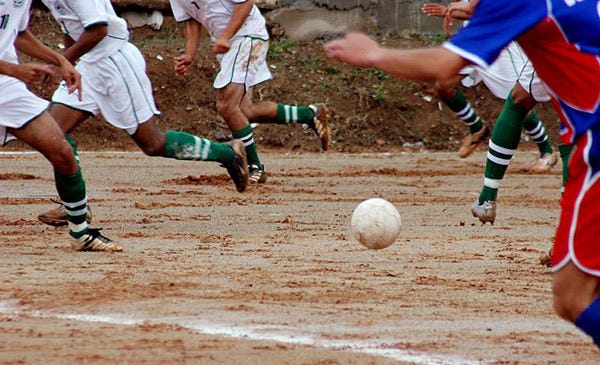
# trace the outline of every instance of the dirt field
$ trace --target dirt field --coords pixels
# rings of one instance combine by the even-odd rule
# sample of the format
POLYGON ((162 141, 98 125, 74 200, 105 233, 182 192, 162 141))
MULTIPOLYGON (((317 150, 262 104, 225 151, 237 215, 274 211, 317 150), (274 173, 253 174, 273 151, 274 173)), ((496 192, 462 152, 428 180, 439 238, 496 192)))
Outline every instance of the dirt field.
POLYGON ((478 224, 468 210, 480 187, 485 152, 481 151, 463 161, 453 153, 368 154, 268 153, 263 158, 270 174, 268 183, 238 195, 218 164, 152 159, 137 153, 83 153, 82 158, 96 225, 103 227, 106 235, 122 242, 126 251, 112 254, 72 252, 64 230, 45 226, 36 220, 37 213, 54 207, 47 199, 55 195, 49 165, 37 154, 7 153, 0 155, 1 204, 0 223, 3 251, 0 261, 0 364, 9 364, 399 364, 598 364, 599 354, 589 339, 555 316, 551 308, 550 272, 538 263, 538 256, 550 246, 558 213, 559 167, 548 175, 527 175, 524 170, 536 156, 531 152, 518 152, 500 193, 498 218, 494 226, 478 224), (350 213, 361 200, 378 196, 392 201, 403 217, 403 235, 392 247, 372 252, 357 244, 349 230, 350 213))

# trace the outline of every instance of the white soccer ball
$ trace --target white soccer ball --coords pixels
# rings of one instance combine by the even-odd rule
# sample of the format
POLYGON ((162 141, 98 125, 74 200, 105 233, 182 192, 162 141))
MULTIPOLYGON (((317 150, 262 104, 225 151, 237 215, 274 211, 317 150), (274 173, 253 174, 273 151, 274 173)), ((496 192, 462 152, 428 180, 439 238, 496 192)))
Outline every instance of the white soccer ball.
POLYGON ((381 249, 389 246, 400 236, 402 224, 400 213, 391 203, 386 200, 378 198, 371 198, 360 203, 355 209, 352 215, 351 222, 352 231, 361 244, 370 249, 381 249))

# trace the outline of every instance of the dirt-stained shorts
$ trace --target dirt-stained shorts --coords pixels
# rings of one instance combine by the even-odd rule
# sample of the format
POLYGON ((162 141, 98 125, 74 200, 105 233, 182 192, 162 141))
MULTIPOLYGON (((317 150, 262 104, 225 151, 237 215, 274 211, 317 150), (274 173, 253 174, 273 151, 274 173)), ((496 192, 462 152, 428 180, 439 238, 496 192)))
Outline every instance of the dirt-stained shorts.
POLYGON ((247 89, 272 78, 266 59, 269 46, 269 41, 251 37, 240 37, 232 40, 232 46, 228 52, 217 57, 220 63, 220 70, 216 76, 213 85, 215 89, 220 89, 232 83, 244 84, 247 89))
POLYGON ((18 129, 22 127, 43 113, 48 108, 49 102, 43 99, 30 92, 22 81, 11 77, 2 75, 0 78, 0 90, 2 90, 2 95, 0 98, 0 141, 3 146, 10 140, 15 138, 7 132, 7 127, 18 129))
POLYGON ((471 87, 483 81, 486 86, 495 96, 504 100, 507 98, 517 82, 531 95, 534 100, 541 103, 549 101, 550 97, 545 88, 542 81, 538 76, 532 64, 522 50, 515 42, 511 42, 500 54, 496 61, 486 69, 475 66, 469 66, 461 70, 460 74, 467 75, 462 81, 463 86, 467 87, 471 87))
POLYGON ((151 83, 146 73, 146 64, 142 54, 134 45, 128 43, 116 53, 93 64, 79 62, 75 68, 82 74, 82 101, 78 100, 76 93, 69 94, 65 83, 61 84, 55 92, 52 98, 52 103, 59 103, 95 116, 101 114, 107 122, 116 127, 125 130, 131 135, 135 134, 140 124, 149 120, 152 116, 161 114, 156 107, 151 83))
POLYGON ((577 139, 569 163, 569 175, 561 201, 561 215, 555 238, 554 251, 552 257, 552 268, 554 272, 559 270, 571 261, 581 270, 591 275, 600 276, 600 133, 600 127, 596 127, 577 139))

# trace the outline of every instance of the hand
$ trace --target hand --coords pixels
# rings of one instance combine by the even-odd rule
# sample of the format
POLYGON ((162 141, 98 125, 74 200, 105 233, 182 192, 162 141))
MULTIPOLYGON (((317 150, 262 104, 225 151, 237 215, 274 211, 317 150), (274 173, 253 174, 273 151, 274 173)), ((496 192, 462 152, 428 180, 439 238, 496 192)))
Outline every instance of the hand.
POLYGON ((445 16, 447 8, 446 6, 439 4, 431 3, 427 3, 422 6, 421 11, 424 14, 428 16, 443 17, 445 16))
POLYGON ((13 76, 29 85, 35 85, 43 83, 46 79, 52 75, 52 71, 50 67, 46 65, 36 64, 20 64, 15 66, 14 75, 13 76))
POLYGON ((48 66, 52 73, 53 74, 47 74, 45 78, 42 82, 41 84, 42 88, 42 90, 46 91, 50 90, 51 91, 57 88, 57 87, 62 80, 62 73, 61 75, 60 70, 57 66, 51 65, 48 66))
POLYGON ((219 37, 213 45, 213 52, 216 54, 223 54, 229 51, 231 47, 232 43, 230 39, 223 37, 219 37))
POLYGON ((175 70, 178 74, 183 75, 185 75, 189 70, 193 63, 193 58, 190 56, 186 54, 182 54, 182 55, 175 57, 175 70))
POLYGON ((77 90, 79 100, 82 101, 82 94, 81 75, 74 67, 69 61, 63 58, 59 66, 59 71, 62 76, 63 80, 67 83, 69 95, 77 90))
POLYGON ((463 20, 470 19, 474 10, 473 6, 470 3, 457 2, 450 4, 447 8, 443 23, 443 28, 445 33, 449 35, 453 35, 451 29, 454 25, 455 20, 459 19, 463 20))
POLYGON ((378 54, 381 50, 381 48, 377 42, 366 35, 361 33, 349 33, 343 38, 331 41, 325 44, 324 47, 328 58, 336 59, 349 64, 364 67, 372 67, 378 54))

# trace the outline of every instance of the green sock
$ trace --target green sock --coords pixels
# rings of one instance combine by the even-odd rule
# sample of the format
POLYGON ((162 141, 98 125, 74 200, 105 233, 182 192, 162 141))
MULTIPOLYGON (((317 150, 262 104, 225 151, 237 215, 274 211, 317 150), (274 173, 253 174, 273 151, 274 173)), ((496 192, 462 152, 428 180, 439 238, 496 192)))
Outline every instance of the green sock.
POLYGON ((481 130, 483 126, 483 122, 479 116, 475 112, 468 101, 466 99, 463 93, 457 88, 453 97, 451 98, 442 98, 442 101, 460 118, 466 123, 469 128, 470 133, 475 133, 481 130))
POLYGON ((77 148, 77 144, 76 143, 73 139, 70 134, 66 134, 68 135, 65 135, 65 139, 68 141, 71 146, 76 160, 79 166, 79 164, 80 160, 77 148))
POLYGON ((165 134, 166 139, 164 153, 164 157, 172 158, 180 160, 191 160, 214 161, 222 163, 228 163, 232 161, 234 157, 234 152, 230 147, 224 144, 210 141, 184 132, 172 131, 167 131, 165 134))
POLYGON ((276 122, 280 124, 293 123, 313 124, 314 112, 309 107, 301 106, 292 106, 280 103, 277 103, 277 115, 276 122))
POLYGON ((68 223, 71 235, 75 237, 79 237, 87 231, 87 201, 85 181, 84 182, 80 168, 75 174, 69 175, 63 175, 55 172, 55 182, 58 193, 66 209, 68 223))
POLYGON ((484 181, 484 185, 478 200, 480 204, 486 201, 495 201, 497 197, 498 189, 510 162, 516 150, 519 143, 522 123, 529 110, 523 108, 515 103, 511 95, 504 102, 504 106, 494 126, 491 139, 489 145, 485 168, 484 181))
POLYGON ((236 131, 232 131, 233 137, 241 140, 244 144, 247 156, 247 161, 249 165, 254 165, 260 167, 262 166, 258 154, 255 143, 254 143, 252 127, 248 124, 246 127, 240 130, 236 131))
POLYGON ((536 143, 540 152, 541 156, 548 153, 553 153, 553 149, 545 129, 535 110, 531 110, 531 111, 523 121, 523 128, 526 132, 536 143))
POLYGON ((557 147, 561 158, 562 166, 562 183, 563 189, 566 184, 569 175, 568 168, 568 163, 570 156, 571 153, 573 149, 573 145, 561 144, 560 143, 557 147))

